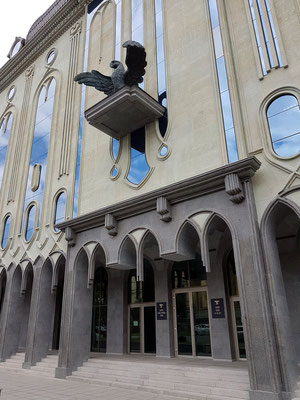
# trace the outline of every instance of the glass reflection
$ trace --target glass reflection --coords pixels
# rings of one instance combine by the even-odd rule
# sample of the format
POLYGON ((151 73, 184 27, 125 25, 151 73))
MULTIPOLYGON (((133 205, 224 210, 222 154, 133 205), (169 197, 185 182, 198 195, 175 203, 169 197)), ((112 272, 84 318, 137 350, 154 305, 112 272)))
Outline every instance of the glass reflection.
POLYGON ((273 148, 276 154, 283 157, 290 157, 297 154, 300 150, 300 113, 298 101, 293 95, 285 95, 277 98, 270 104, 267 110, 267 115, 273 148))
POLYGON ((115 41, 115 60, 119 60, 120 62, 121 56, 121 29, 122 5, 122 1, 120 0, 115 0, 116 6, 116 22, 115 41))
POLYGON ((201 258, 198 253, 195 260, 184 261, 180 262, 174 262, 172 270, 172 285, 173 289, 185 288, 203 286, 207 286, 207 276, 205 267, 203 265, 201 258))
POLYGON ((8 113, 2 120, 2 122, 0 122, 0 190, 1 188, 3 178, 5 163, 7 151, 10 134, 13 120, 13 117, 12 113, 8 113))
MULTIPOLYGON (((80 171, 81 156, 82 138, 82 131, 84 115, 85 89, 85 85, 81 85, 81 91, 80 114, 78 132, 77 152, 76 159, 76 164, 75 177, 74 188, 73 211, 73 217, 77 216, 78 204, 79 183, 80 171)), ((83 71, 87 71, 88 50, 89 44, 90 28, 91 22, 93 18, 99 7, 104 0, 94 0, 89 3, 87 11, 85 46, 84 54, 83 71)))
POLYGON ((177 327, 177 331, 178 355, 192 355, 192 341, 191 328, 190 313, 190 309, 188 293, 176 293, 176 307, 177 327))
POLYGON ((111 177, 116 177, 118 172, 117 168, 115 167, 112 171, 111 175, 113 176, 111 177))
POLYGON ((36 206, 34 205, 32 205, 29 209, 27 215, 27 222, 25 232, 25 237, 26 241, 28 241, 32 238, 33 232, 35 225, 36 210, 36 206))
MULTIPOLYGON (((32 143, 29 168, 27 182, 24 205, 24 211, 30 202, 34 200, 39 204, 41 209, 45 184, 45 183, 48 149, 49 145, 54 100, 54 98, 56 83, 55 79, 53 77, 47 90, 45 86, 42 87, 39 97, 32 143), (33 168, 35 164, 40 164, 40 182, 36 190, 33 192, 31 188, 32 184, 32 180, 33 168)), ((39 217, 38 219, 38 226, 39 224, 39 217)))
MULTIPOLYGON (((66 197, 66 196, 65 192, 61 192, 57 198, 56 203, 54 221, 54 225, 55 225, 63 221, 64 221, 65 217, 66 197)), ((59 229, 55 227, 54 226, 54 230, 59 233, 59 229)))
POLYGON ((145 129, 144 127, 140 129, 131 133, 131 138, 130 161, 130 166, 127 178, 129 182, 135 184, 139 184, 146 176, 150 169, 150 168, 147 162, 145 151, 145 129))
POLYGON ((208 310, 207 291, 202 291, 200 292, 193 292, 192 295, 193 310, 194 322, 195 344, 196 350, 196 356, 211 356, 210 328, 208 310))
POLYGON ((11 219, 10 215, 5 218, 3 229, 3 232, 1 244, 2 249, 4 249, 6 246, 8 241, 10 228, 11 220, 11 219))
MULTIPOLYGON (((158 99, 159 103, 166 107, 167 107, 166 79, 164 43, 163 26, 162 0, 155 0, 155 20, 156 42, 156 51, 157 73, 157 81, 158 99)), ((168 122, 167 109, 166 109, 164 114, 159 120, 159 128, 161 136, 164 137, 167 129, 168 122)))
POLYGON ((261 0, 256 0, 260 18, 261 24, 263 31, 264 39, 266 44, 267 52, 271 68, 275 67, 274 66, 274 62, 272 57, 269 39, 265 23, 263 15, 262 7, 260 1, 261 0))
POLYGON ((224 56, 221 32, 220 28, 217 4, 216 0, 209 0, 209 5, 210 19, 213 39, 216 63, 217 72, 219 87, 221 106, 223 119, 228 161, 230 163, 238 160, 238 154, 235 134, 230 95, 225 61, 224 56))
POLYGON ((107 325, 107 294, 108 276, 104 266, 96 269, 94 280, 93 289, 93 302, 92 325, 91 351, 96 352, 106 352, 107 325))
MULTIPOLYGON (((143 0, 131 0, 131 16, 132 26, 131 28, 132 40, 136 41, 142 44, 144 44, 143 26, 143 0)), ((140 88, 144 89, 144 82, 143 82, 139 84, 140 88)))
POLYGON ((116 160, 119 152, 119 140, 118 140, 114 138, 112 138, 112 153, 114 160, 116 160))

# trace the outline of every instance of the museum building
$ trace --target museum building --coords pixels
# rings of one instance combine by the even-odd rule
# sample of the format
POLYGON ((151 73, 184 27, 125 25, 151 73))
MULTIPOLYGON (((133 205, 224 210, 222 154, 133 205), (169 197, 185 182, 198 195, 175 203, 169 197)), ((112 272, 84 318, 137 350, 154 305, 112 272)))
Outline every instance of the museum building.
MULTIPOLYGON (((300 324, 300 0, 267 0, 56 0, 48 10, 34 22, 25 39, 17 36, 8 54, 9 61, 0 68, 0 359, 2 365, 21 353, 23 369, 32 369, 50 354, 58 354, 54 372, 57 378, 67 378, 99 352, 139 363, 139 359, 184 359, 194 365, 210 361, 216 368, 229 360, 228 367, 244 362, 250 382, 248 397, 252 400, 288 400, 299 395, 300 324), (111 60, 120 61, 129 68, 125 41, 139 42, 146 50, 147 67, 143 82, 136 86, 126 86, 107 96, 93 87, 78 84, 73 78, 81 72, 95 70, 112 77, 111 60)), ((237 390, 232 398, 240 398, 237 390)))

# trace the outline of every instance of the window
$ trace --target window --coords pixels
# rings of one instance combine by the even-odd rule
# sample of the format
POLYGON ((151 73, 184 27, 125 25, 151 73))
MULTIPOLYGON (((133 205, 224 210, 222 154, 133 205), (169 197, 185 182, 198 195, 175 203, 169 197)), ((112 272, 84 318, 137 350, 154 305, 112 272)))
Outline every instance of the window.
POLYGON ((12 125, 13 117, 12 113, 7 113, 4 117, 0 123, 0 190, 1 188, 5 164, 6 155, 7 151, 10 134, 12 125))
POLYGON ((32 238, 35 225, 36 211, 36 206, 33 204, 28 208, 26 225, 25 234, 25 240, 28 241, 32 238))
POLYGON ((50 78, 42 87, 39 95, 32 142, 30 159, 26 190, 24 206, 24 211, 29 203, 35 200, 40 205, 39 210, 40 210, 42 204, 45 185, 48 152, 50 137, 54 100, 56 83, 55 78, 50 78))
POLYGON ((270 103, 267 109, 267 116, 273 150, 278 155, 282 157, 291 157, 298 154, 300 150, 300 112, 298 100, 294 95, 283 95, 278 97, 270 103))
POLYGON ((11 219, 10 215, 9 215, 5 218, 3 226, 3 233, 2 235, 1 246, 3 250, 6 246, 8 241, 10 229, 11 219))
MULTIPOLYGON (((157 79, 158 99, 159 103, 165 107, 167 107, 166 77, 165 64, 164 40, 163 29, 163 21, 162 0, 155 0, 155 20, 156 42, 156 51, 157 73, 157 79)), ((161 136, 164 137, 167 129, 168 122, 167 113, 167 109, 164 114, 159 120, 159 128, 161 136)), ((168 150, 165 146, 161 151, 160 154, 162 156, 166 155, 168 150)))
MULTIPOLYGON (((56 201, 55 208, 54 221, 54 225, 55 225, 63 221, 64 221, 65 217, 66 200, 66 196, 65 192, 62 192, 57 196, 56 201)), ((58 229, 54 227, 55 232, 59 232, 59 229, 58 229)))
POLYGON ((234 121, 232 111, 231 101, 225 60, 220 26, 217 2, 216 0, 209 0, 209 5, 210 19, 213 39, 216 64, 219 87, 219 91, 223 120, 228 162, 230 163, 238 160, 238 154, 235 133, 234 121))
POLYGON ((174 263, 172 271, 172 289, 195 287, 196 286, 207 286, 207 279, 206 270, 202 262, 201 258, 199 254, 197 254, 196 259, 187 261, 177 262, 174 263))
POLYGON ((144 127, 140 129, 131 133, 131 139, 130 158, 130 165, 128 175, 127 177, 128 181, 136 185, 143 181, 150 169, 146 159, 145 148, 145 129, 144 127))
POLYGON ((283 51, 280 47, 281 42, 279 32, 276 32, 275 25, 276 20, 274 12, 272 13, 271 0, 248 0, 255 37, 258 50, 259 57, 262 76, 261 78, 269 72, 270 72, 272 68, 285 67, 286 63, 284 59, 283 51))
POLYGON ((137 281, 136 274, 136 269, 131 270, 129 275, 128 282, 128 303, 132 304, 146 302, 150 302, 155 301, 154 277, 153 269, 149 262, 144 258, 144 281, 137 281))

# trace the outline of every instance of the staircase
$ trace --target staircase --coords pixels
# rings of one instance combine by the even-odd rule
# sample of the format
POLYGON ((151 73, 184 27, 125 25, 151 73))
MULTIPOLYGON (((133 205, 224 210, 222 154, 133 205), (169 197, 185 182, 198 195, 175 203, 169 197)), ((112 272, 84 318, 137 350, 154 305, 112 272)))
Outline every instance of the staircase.
POLYGON ((54 378, 55 376, 55 370, 58 364, 58 355, 46 355, 48 356, 44 358, 34 366, 31 367, 30 372, 32 372, 42 376, 46 376, 54 378))
POLYGON ((79 381, 108 386, 130 389, 141 390, 158 394, 184 398, 203 400, 236 400, 249 399, 249 382, 247 366, 240 363, 238 367, 234 366, 235 363, 221 363, 221 365, 211 361, 201 360, 182 361, 177 359, 164 360, 158 359, 153 359, 145 357, 140 359, 128 357, 121 358, 107 357, 100 358, 91 358, 75 371, 71 376, 67 377, 68 380, 79 381))
POLYGON ((23 352, 17 352, 16 354, 12 356, 8 359, 3 362, 0 362, 0 371, 1 369, 3 370, 17 372, 23 372, 22 365, 24 361, 25 353, 23 352))

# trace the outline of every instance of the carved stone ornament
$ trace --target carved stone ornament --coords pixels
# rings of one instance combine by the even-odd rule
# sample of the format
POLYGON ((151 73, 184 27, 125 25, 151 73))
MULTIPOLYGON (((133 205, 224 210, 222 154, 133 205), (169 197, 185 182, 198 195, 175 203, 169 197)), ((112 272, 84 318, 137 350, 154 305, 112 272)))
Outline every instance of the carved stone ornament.
POLYGON ((243 191, 242 185, 239 178, 237 174, 230 174, 225 176, 225 187, 226 193, 230 196, 230 200, 235 203, 241 203, 245 198, 243 191))
POLYGON ((164 196, 157 198, 157 213, 160 214, 160 219, 165 222, 169 222, 172 220, 171 211, 171 207, 168 201, 164 196))
POLYGON ((108 231, 108 234, 111 236, 116 236, 118 232, 117 227, 117 222, 113 215, 111 214, 106 214, 105 217, 105 227, 108 231))
POLYGON ((70 31, 70 36, 73 36, 77 34, 77 33, 81 33, 82 24, 81 21, 76 22, 71 28, 70 31))
POLYGON ((102 91, 109 96, 125 86, 133 86, 143 82, 143 77, 145 74, 145 68, 147 64, 145 48, 139 43, 134 41, 126 41, 122 46, 127 49, 126 59, 125 62, 128 68, 126 71, 123 65, 120 61, 114 60, 111 61, 110 66, 114 71, 111 77, 106 76, 95 70, 88 72, 83 72, 75 76, 74 80, 80 84, 84 84, 88 86, 91 86, 100 91, 102 91))
POLYGON ((75 246, 76 242, 76 234, 72 228, 68 227, 65 231, 65 239, 68 243, 69 246, 75 246))
POLYGON ((30 66, 26 71, 25 73, 25 77, 28 79, 32 77, 33 77, 34 73, 34 66, 30 66))

